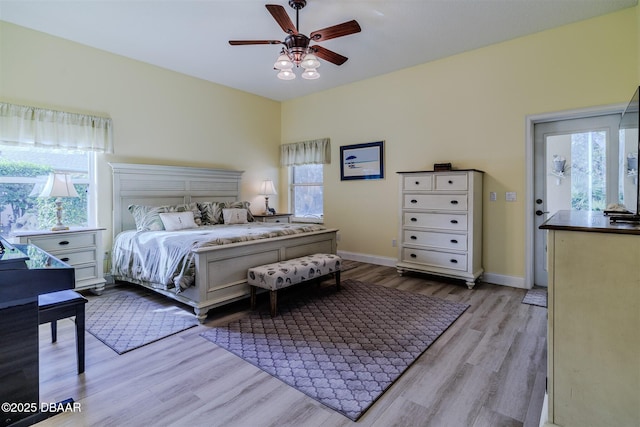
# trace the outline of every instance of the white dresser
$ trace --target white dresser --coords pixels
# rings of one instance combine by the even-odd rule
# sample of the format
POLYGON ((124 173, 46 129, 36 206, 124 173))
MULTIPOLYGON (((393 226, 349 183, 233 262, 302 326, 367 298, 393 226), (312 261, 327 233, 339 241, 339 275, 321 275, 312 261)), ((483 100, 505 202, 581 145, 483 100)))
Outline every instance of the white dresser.
POLYGON ((465 280, 470 290, 483 272, 482 263, 482 188, 483 172, 475 170, 453 170, 441 172, 426 171, 400 172, 400 218, 398 262, 396 266, 399 274, 409 271, 422 272, 465 280))
POLYGON ((33 231, 17 232, 11 235, 11 240, 16 243, 33 244, 71 266, 75 268, 75 290, 86 289, 91 289, 96 293, 101 293, 104 289, 106 281, 103 276, 102 232, 104 228, 71 228, 70 230, 58 231, 33 231))

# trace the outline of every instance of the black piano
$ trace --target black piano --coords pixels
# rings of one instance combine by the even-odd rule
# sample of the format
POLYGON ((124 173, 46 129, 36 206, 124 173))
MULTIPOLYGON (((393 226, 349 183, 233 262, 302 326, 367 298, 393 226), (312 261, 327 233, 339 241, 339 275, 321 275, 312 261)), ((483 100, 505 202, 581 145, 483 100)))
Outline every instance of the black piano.
POLYGON ((5 405, 0 411, 0 426, 17 425, 30 425, 43 419, 41 414, 32 410, 39 407, 39 388, 38 295, 68 289, 73 289, 75 281, 74 268, 32 245, 12 245, 0 236, 0 402, 9 404, 8 409, 25 409, 25 404, 32 404, 27 410, 5 411, 5 405))

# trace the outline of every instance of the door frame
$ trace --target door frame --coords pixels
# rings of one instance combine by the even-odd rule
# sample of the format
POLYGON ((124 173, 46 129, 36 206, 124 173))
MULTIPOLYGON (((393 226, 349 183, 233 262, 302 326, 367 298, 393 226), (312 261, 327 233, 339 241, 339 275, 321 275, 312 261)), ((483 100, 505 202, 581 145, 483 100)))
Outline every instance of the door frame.
POLYGON ((525 213, 525 225, 526 229, 525 238, 525 273, 524 284, 526 289, 532 289, 534 282, 534 209, 535 211, 534 194, 534 130, 535 124, 540 123, 573 119, 594 117, 604 115, 622 113, 628 104, 625 103, 611 105, 594 107, 525 116, 525 152, 526 190, 525 213))

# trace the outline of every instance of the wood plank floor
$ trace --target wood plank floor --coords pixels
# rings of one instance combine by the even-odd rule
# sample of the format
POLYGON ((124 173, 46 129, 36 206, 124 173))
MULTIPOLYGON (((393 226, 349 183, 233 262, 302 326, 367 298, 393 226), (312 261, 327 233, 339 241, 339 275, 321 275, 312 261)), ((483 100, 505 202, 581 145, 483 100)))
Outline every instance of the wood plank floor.
MULTIPOLYGON (((90 334, 86 334, 86 373, 76 376, 74 324, 69 318, 59 322, 58 343, 50 344, 49 325, 40 325, 40 402, 56 402, 71 397, 81 404, 81 412, 60 414, 38 424, 42 426, 207 426, 241 427, 286 426, 404 426, 467 427, 538 426, 545 388, 546 368, 546 309, 521 303, 525 290, 481 283, 469 291, 463 283, 419 275, 398 276, 394 268, 347 261, 342 277, 420 293, 469 304, 470 308, 444 333, 356 423, 319 403, 198 335, 207 328, 226 323, 244 315, 248 309, 247 301, 211 311, 206 323, 122 355, 118 355, 90 334)), ((259 300, 267 310, 266 294, 259 300)))

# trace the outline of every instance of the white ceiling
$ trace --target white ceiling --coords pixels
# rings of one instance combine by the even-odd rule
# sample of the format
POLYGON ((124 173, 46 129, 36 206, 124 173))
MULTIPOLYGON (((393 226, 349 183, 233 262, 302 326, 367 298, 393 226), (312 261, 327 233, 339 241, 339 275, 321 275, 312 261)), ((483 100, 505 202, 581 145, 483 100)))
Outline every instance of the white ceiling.
POLYGON ((295 25, 295 11, 288 6, 287 0, 69 0, 0 0, 0 20, 12 23, 144 62, 276 100, 286 100, 383 74, 481 47, 637 5, 638 0, 310 0, 300 12, 299 31, 304 34, 353 19, 359 22, 363 32, 322 42, 324 47, 350 58, 342 67, 324 61, 319 70, 321 79, 280 81, 272 67, 281 49, 278 45, 229 46, 229 39, 265 39, 284 40, 285 34, 265 8, 267 3, 284 5, 295 25))

